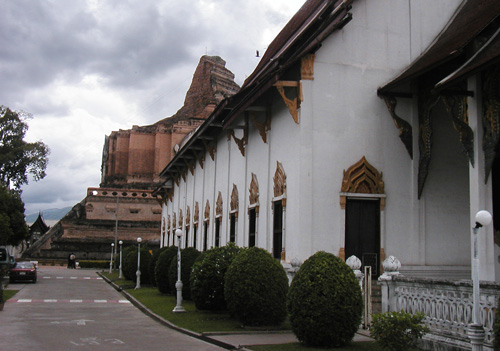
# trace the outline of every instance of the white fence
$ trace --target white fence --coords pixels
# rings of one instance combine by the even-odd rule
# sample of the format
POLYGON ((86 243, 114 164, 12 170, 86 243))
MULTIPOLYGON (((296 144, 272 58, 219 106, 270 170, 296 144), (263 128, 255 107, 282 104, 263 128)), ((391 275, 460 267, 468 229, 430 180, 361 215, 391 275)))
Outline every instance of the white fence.
MULTIPOLYGON (((445 338, 452 343, 455 339, 457 344, 463 344, 468 342, 467 329, 472 322, 472 312, 473 298, 471 281, 453 281, 432 279, 404 277, 400 275, 394 275, 389 279, 380 281, 382 288, 382 306, 383 312, 390 311, 403 311, 411 313, 423 312, 426 316, 425 323, 431 328, 431 333, 445 338)), ((481 282, 480 306, 481 316, 481 322, 485 330, 484 346, 491 349, 493 341, 493 328, 495 317, 496 302, 500 292, 500 284, 487 282, 481 282)))

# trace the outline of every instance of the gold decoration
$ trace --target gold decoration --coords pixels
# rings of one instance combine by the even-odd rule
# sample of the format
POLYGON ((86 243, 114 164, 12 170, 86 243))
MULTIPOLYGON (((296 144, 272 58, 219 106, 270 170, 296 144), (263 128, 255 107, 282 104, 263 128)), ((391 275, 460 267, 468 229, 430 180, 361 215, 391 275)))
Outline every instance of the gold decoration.
POLYGON ((342 246, 339 250, 338 257, 345 261, 345 248, 343 247, 342 246))
MULTIPOLYGON (((378 170, 369 163, 364 156, 347 170, 344 170, 343 180, 342 181, 341 192, 346 193, 380 194, 384 194, 384 183, 382 179, 383 174, 378 172, 378 170)), ((340 205, 342 209, 345 209, 346 201, 346 196, 342 195, 340 198, 340 205)), ((381 210, 384 210, 385 206, 385 199, 381 198, 381 210)))
POLYGON ((274 180, 274 197, 277 197, 282 196, 286 194, 286 175, 283 168, 282 164, 278 161, 275 173, 273 180, 274 180))
POLYGON ((195 223, 198 223, 199 221, 199 203, 197 202, 195 202, 194 217, 193 219, 195 223))
POLYGON ((189 226, 190 224, 191 215, 190 214, 190 208, 188 205, 186 211, 186 215, 185 222, 186 226, 189 226))
POLYGON ((252 180, 251 180, 249 192, 250 192, 249 199, 249 201, 250 205, 257 204, 258 204, 259 200, 259 187, 257 177, 253 172, 252 174, 252 180))
POLYGON ((204 213, 204 217, 205 221, 209 221, 210 215, 210 208, 209 199, 208 201, 207 199, 204 213))
POLYGON ((176 213, 173 213, 172 217, 173 219, 172 223, 173 227, 172 229, 175 229, 177 223, 176 220, 176 213))
POLYGON ((217 217, 222 216, 223 210, 223 204, 221 192, 219 191, 216 203, 216 210, 215 208, 216 215, 217 217))
POLYGON ((179 209, 179 219, 178 224, 181 229, 183 222, 183 214, 182 209, 179 209))
POLYGON ((239 199, 237 187, 234 183, 233 186, 231 197, 230 208, 231 206, 231 211, 238 211, 239 207, 239 199))

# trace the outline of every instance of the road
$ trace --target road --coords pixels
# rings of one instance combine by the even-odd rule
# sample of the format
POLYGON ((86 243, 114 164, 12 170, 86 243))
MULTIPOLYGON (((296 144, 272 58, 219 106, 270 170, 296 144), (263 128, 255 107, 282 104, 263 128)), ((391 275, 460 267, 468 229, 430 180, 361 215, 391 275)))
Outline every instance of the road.
POLYGON ((55 267, 39 267, 37 284, 14 283, 9 285, 9 289, 21 289, 18 293, 5 304, 4 310, 0 312, 0 350, 19 351, 34 350, 38 351, 97 350, 164 350, 181 351, 185 350, 208 351, 218 351, 224 349, 178 332, 162 325, 144 314, 104 281, 93 270, 78 270, 55 267))

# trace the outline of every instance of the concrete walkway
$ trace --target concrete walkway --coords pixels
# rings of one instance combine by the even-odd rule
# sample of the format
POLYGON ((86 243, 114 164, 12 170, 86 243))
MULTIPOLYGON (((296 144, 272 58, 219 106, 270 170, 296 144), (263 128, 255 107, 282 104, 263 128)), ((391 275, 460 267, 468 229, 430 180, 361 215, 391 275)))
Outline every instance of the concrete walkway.
MULTIPOLYGON (((275 332, 257 332, 253 331, 247 332, 214 332, 198 333, 185 329, 179 327, 173 324, 146 308, 142 303, 126 292, 121 290, 118 286, 102 275, 101 277, 119 291, 138 308, 151 317, 161 323, 171 328, 194 337, 211 343, 229 350, 245 350, 245 347, 249 347, 257 345, 268 345, 294 343, 299 341, 291 331, 275 332)), ((374 341, 369 335, 369 331, 361 329, 354 337, 353 342, 374 341)))

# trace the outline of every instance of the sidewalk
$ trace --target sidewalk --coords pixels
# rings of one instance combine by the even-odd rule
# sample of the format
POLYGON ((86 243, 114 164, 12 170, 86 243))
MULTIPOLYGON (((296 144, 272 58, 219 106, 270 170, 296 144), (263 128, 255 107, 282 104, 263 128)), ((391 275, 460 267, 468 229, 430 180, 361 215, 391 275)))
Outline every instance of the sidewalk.
MULTIPOLYGON (((268 345, 294 343, 298 341, 292 331, 272 332, 258 332, 254 331, 242 332, 212 332, 198 333, 176 326, 148 309, 139 301, 111 281, 106 277, 98 272, 103 279, 121 293, 138 308, 146 314, 164 325, 183 333, 191 336, 230 350, 246 350, 245 347, 249 347, 257 345, 268 345)), ((369 335, 369 331, 360 329, 353 339, 353 342, 374 341, 369 335)))

